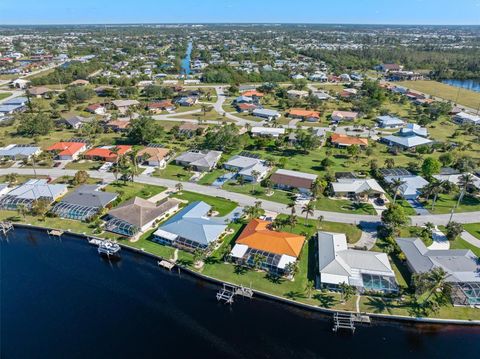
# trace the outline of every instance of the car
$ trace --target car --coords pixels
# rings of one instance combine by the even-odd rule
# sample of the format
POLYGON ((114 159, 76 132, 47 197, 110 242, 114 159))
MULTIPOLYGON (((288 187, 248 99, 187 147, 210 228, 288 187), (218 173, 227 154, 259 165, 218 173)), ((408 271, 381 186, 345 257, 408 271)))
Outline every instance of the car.
POLYGON ((54 167, 59 167, 61 164, 61 162, 55 162, 53 166, 54 167))

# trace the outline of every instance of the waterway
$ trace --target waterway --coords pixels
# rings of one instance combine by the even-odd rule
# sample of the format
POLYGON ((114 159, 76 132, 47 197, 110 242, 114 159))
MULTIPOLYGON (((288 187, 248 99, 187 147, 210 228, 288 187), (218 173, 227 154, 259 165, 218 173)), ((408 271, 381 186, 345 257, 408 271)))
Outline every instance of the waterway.
POLYGON ((189 42, 187 48, 186 54, 184 58, 181 61, 181 75, 185 75, 187 76, 191 74, 191 54, 193 46, 192 42, 189 42))
POLYGON ((446 79, 441 82, 449 85, 466 89, 477 92, 480 92, 480 79, 470 79, 466 80, 450 79, 446 79))
POLYGON ((122 249, 120 261, 111 262, 99 256, 96 249, 84 240, 64 235, 61 240, 50 238, 42 231, 17 229, 0 243, 1 285, 0 357, 7 359, 42 358, 289 358, 472 358, 477 357, 480 349, 480 329, 470 327, 408 326, 384 322, 375 322, 370 326, 357 327, 355 334, 347 332, 333 334, 331 318, 259 298, 247 299, 237 298, 232 306, 218 303, 214 297, 218 287, 176 271, 168 272, 158 267, 154 259, 122 249))

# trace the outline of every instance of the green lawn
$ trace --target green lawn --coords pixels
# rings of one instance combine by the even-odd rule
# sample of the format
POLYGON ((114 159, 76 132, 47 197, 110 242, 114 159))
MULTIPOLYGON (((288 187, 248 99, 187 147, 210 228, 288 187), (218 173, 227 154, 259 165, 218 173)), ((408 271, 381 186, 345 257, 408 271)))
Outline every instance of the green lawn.
POLYGON ((222 188, 228 191, 233 192, 240 193, 271 201, 280 203, 287 204, 291 203, 293 199, 292 193, 285 191, 275 189, 273 192, 273 195, 269 196, 266 195, 267 189, 263 187, 258 183, 254 184, 248 183, 241 185, 234 181, 229 181, 223 185, 222 188))
POLYGON ((226 171, 222 169, 215 169, 210 172, 205 173, 203 176, 197 183, 203 185, 210 185, 219 177, 226 173, 226 171))
POLYGON ((450 248, 453 249, 470 249, 476 256, 480 257, 480 248, 473 245, 459 237, 453 241, 450 242, 450 248))
POLYGON ((7 98, 13 94, 10 92, 1 92, 0 95, 0 100, 2 100, 6 98, 7 98))
POLYGON ((376 215, 376 212, 372 205, 368 203, 354 203, 348 200, 338 199, 333 199, 326 197, 320 197, 316 202, 316 209, 325 211, 338 212, 350 213, 359 214, 376 215))
POLYGON ((210 196, 191 192, 186 191, 182 191, 182 192, 174 194, 173 197, 188 201, 189 202, 202 201, 212 206, 213 210, 218 211, 220 216, 225 216, 236 208, 238 204, 232 201, 223 198, 210 196))
POLYGON ((78 162, 72 162, 68 163, 65 167, 66 169, 77 170, 82 170, 89 171, 98 170, 102 165, 102 163, 95 161, 86 160, 82 160, 78 162))
POLYGON ((157 169, 153 175, 159 177, 167 179, 182 181, 188 181, 193 174, 185 169, 184 167, 177 165, 173 163, 169 163, 166 167, 165 169, 159 170, 157 169))
POLYGON ((463 226, 465 230, 480 240, 480 223, 473 223, 469 224, 464 224, 463 226))
MULTIPOLYGON (((433 212, 431 209, 431 201, 425 201, 423 202, 426 207, 431 213, 436 214, 444 214, 451 213, 452 208, 456 205, 458 199, 457 194, 440 194, 436 203, 433 212)), ((480 211, 480 198, 468 195, 465 195, 462 201, 456 210, 456 212, 463 212, 480 211)))
POLYGON ((117 203, 123 202, 128 200, 136 196, 142 198, 147 199, 156 195, 166 190, 165 187, 139 183, 129 182, 125 184, 121 181, 117 181, 110 184, 104 188, 108 191, 115 192, 121 194, 119 201, 117 198, 117 203))

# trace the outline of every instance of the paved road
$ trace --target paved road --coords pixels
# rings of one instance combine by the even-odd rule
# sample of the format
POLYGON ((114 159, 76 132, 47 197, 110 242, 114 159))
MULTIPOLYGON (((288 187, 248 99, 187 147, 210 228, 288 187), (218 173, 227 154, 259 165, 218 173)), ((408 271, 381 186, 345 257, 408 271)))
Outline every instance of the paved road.
POLYGON ((468 232, 467 231, 463 231, 461 234, 461 238, 471 244, 475 246, 480 248, 480 240, 468 232))
MULTIPOLYGON (((253 205, 256 201, 260 200, 264 209, 269 211, 286 214, 290 214, 291 210, 283 204, 256 198, 251 196, 227 191, 210 186, 201 185, 189 182, 181 182, 185 190, 229 199, 236 202, 241 206, 253 205)), ((317 218, 322 216, 325 221, 354 224, 359 224, 363 226, 367 226, 380 221, 380 216, 322 211, 316 210, 312 218, 317 218)), ((438 225, 446 225, 450 218, 450 214, 444 215, 436 215, 414 216, 410 217, 413 225, 422 225, 428 222, 438 225)), ((163 186, 170 188, 174 188, 178 181, 143 175, 135 177, 135 182, 163 186)), ((68 176, 72 176, 78 171, 54 168, 52 169, 36 169, 37 174, 54 177, 68 176)), ((480 216, 480 212, 465 212, 455 214, 452 219, 461 223, 475 223, 479 222, 480 216)), ((6 168, 0 170, 0 175, 5 175, 13 172, 23 175, 34 175, 33 169, 28 169, 18 168, 12 169, 6 168)), ((87 171, 91 177, 101 179, 107 181, 113 181, 114 177, 112 173, 95 171, 87 171)), ((301 213, 301 208, 297 206, 296 211, 297 215, 301 213)))
POLYGON ((4 99, 0 101, 0 105, 1 104, 13 98, 18 97, 24 95, 24 91, 22 90, 18 90, 13 89, 5 91, 0 91, 0 93, 8 92, 12 93, 9 97, 5 98, 4 99))

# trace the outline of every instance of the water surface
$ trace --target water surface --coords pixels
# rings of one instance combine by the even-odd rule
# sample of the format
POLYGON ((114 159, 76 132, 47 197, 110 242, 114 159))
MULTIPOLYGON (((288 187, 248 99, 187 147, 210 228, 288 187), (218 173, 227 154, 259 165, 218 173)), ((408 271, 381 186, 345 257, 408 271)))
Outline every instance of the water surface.
POLYGON ((470 79, 466 80, 452 79, 446 79, 441 82, 449 85, 466 89, 477 92, 480 92, 480 79, 470 79))
POLYGON ((480 330, 466 327, 410 327, 378 322, 370 326, 358 327, 354 335, 347 333, 332 333, 330 318, 261 299, 239 299, 231 306, 217 303, 215 296, 217 287, 183 274, 168 272, 157 267, 153 259, 122 250, 120 262, 112 263, 101 258, 94 247, 79 239, 64 237, 61 241, 49 238, 42 232, 16 229, 7 241, 0 242, 1 283, 1 348, 0 357, 6 359, 39 358, 311 358, 477 358, 480 348, 480 330))

